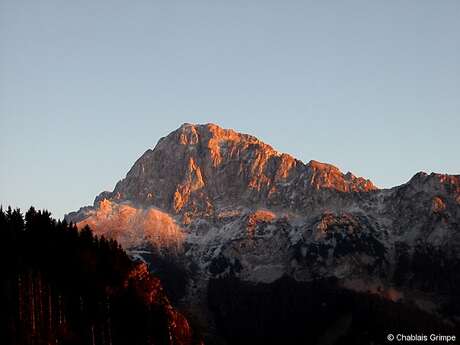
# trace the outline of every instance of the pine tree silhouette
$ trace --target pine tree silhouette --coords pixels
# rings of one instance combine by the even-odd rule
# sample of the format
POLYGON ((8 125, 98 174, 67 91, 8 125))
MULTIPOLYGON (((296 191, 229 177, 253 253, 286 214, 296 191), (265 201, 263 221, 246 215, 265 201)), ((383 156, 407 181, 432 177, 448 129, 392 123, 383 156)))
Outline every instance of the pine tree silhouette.
POLYGON ((6 322, 0 334, 0 344, 86 344, 90 345, 145 344, 192 344, 192 338, 185 320, 174 313, 157 279, 149 276, 139 277, 135 275, 138 264, 132 262, 116 241, 95 237, 89 227, 78 230, 75 224, 54 220, 48 211, 38 211, 32 207, 23 216, 19 209, 12 210, 10 206, 6 211, 0 208, 0 234, 3 246, 0 263, 2 280, 1 303, 6 322), (184 328, 171 331, 171 324, 184 328), (152 300, 145 297, 153 295, 157 297, 152 300), (183 336, 178 331, 185 331, 183 336))

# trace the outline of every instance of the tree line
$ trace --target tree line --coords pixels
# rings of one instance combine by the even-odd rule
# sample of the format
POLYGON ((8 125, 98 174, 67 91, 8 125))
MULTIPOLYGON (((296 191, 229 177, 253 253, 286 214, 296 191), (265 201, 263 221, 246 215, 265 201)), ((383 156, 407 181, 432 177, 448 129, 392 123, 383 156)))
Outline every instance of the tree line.
POLYGON ((32 207, 23 215, 20 209, 0 209, 0 235, 2 239, 0 266, 2 281, 1 300, 6 319, 0 338, 1 344, 74 344, 105 345, 128 344, 190 344, 199 342, 185 319, 170 305, 158 279, 152 276, 138 263, 132 261, 116 241, 95 236, 89 227, 78 229, 75 224, 53 219, 48 211, 38 211, 32 207))

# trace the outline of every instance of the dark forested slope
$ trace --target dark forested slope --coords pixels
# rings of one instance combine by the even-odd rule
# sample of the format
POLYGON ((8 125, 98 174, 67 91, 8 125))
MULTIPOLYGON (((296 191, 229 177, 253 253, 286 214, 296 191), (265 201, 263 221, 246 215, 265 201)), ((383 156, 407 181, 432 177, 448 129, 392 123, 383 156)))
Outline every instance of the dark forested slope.
POLYGON ((149 274, 146 265, 132 262, 116 241, 94 237, 89 227, 79 231, 74 225, 52 219, 49 213, 31 208, 24 217, 19 210, 0 210, 1 258, 1 305, 7 321, 3 322, 0 344, 108 344, 168 344, 187 345, 199 342, 185 318, 171 306, 159 280, 149 274))

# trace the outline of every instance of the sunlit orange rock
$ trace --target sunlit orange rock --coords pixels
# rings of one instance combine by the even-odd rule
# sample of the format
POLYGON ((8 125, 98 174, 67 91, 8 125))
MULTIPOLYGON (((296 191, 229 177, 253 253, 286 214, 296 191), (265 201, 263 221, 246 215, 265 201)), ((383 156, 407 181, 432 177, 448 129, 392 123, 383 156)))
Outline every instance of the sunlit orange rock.
POLYGON ((267 210, 257 210, 249 215, 247 221, 247 229, 249 237, 253 237, 257 224, 265 222, 272 222, 275 218, 276 220, 276 216, 274 213, 267 210))
POLYGON ((154 208, 140 209, 128 204, 120 204, 104 199, 99 203, 99 207, 88 213, 88 217, 77 223, 77 227, 81 228, 87 225, 98 235, 118 240, 125 248, 135 247, 147 243, 159 248, 168 248, 176 251, 180 249, 183 241, 184 235, 180 227, 170 215, 154 208))
POLYGON ((119 202, 131 201, 145 208, 152 206, 177 214, 210 215, 223 202, 231 203, 236 200, 241 204, 249 206, 255 203, 265 206, 280 205, 288 203, 295 209, 302 209, 309 204, 307 199, 318 190, 346 193, 355 192, 369 192, 378 189, 368 180, 357 177, 350 173, 344 174, 335 166, 311 160, 307 165, 285 153, 280 153, 255 137, 211 124, 202 125, 184 124, 180 128, 161 139, 153 150, 148 150, 138 159, 125 178, 117 184, 113 192, 104 193, 97 201, 105 198, 119 202))
POLYGON ((442 198, 438 197, 434 197, 432 200, 432 208, 431 208, 433 213, 440 213, 445 210, 446 206, 443 201, 442 198))

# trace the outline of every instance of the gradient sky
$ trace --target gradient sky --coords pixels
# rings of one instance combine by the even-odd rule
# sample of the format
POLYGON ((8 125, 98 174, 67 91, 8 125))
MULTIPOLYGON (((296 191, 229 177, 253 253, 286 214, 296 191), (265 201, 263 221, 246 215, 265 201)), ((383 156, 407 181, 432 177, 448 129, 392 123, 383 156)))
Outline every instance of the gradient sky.
POLYGON ((280 151, 287 152, 306 162, 312 159, 331 163, 346 171, 369 178, 381 188, 404 183, 419 170, 460 174, 460 1, 234 1, 98 1, 0 0, 0 203, 25 208, 31 205, 48 209, 57 217, 91 203, 99 192, 112 189, 145 150, 154 146, 158 139, 186 122, 197 123, 211 122, 255 135, 280 151))

